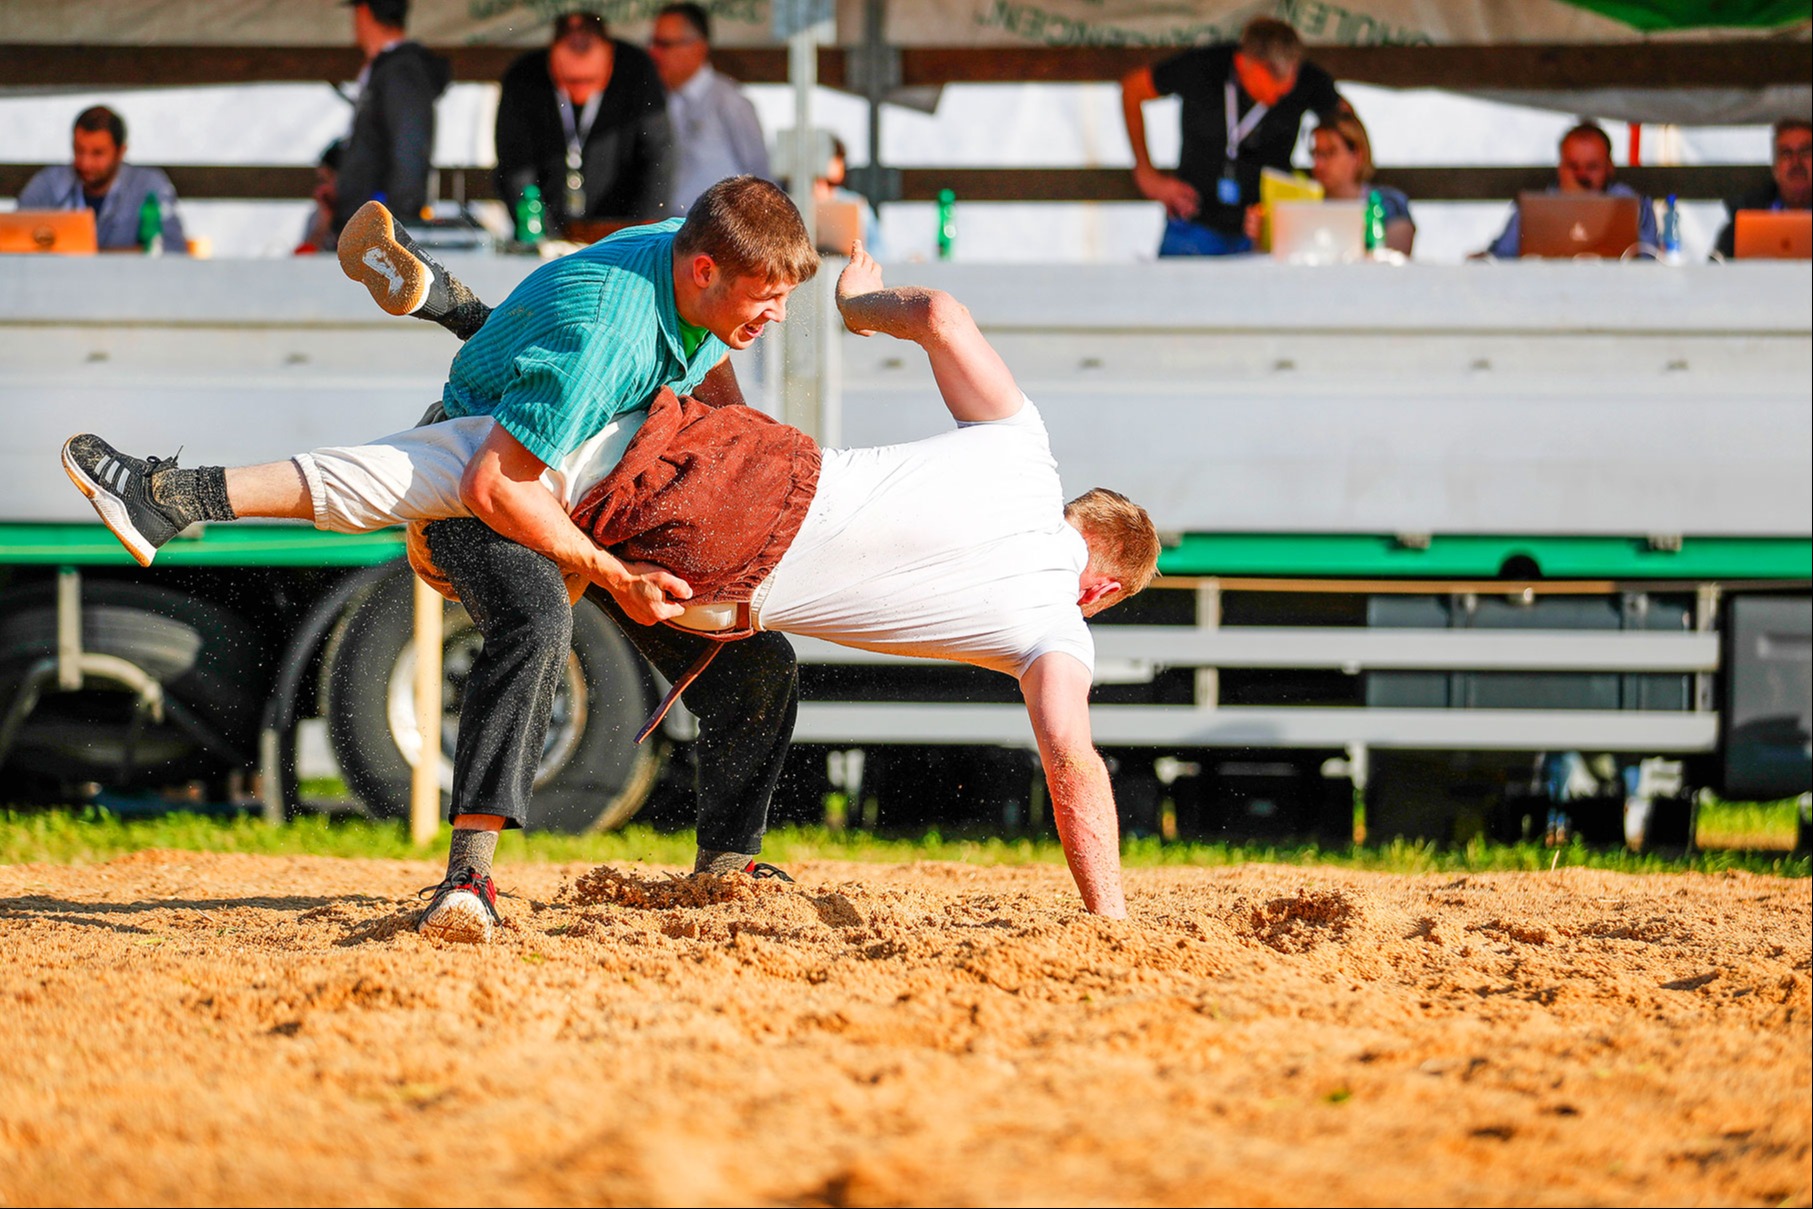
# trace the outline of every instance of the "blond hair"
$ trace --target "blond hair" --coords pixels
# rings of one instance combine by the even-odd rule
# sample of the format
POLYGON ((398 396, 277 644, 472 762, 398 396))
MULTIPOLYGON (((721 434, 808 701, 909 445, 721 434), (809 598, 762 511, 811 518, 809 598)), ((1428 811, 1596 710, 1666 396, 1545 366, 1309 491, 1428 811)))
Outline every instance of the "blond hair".
POLYGON ((682 256, 707 255, 730 277, 749 277, 798 285, 814 278, 820 259, 797 208, 784 191, 770 181, 747 175, 722 179, 703 192, 692 204, 674 242, 675 252, 682 256))
POLYGON ((1362 184, 1370 184, 1374 178, 1375 170, 1369 136, 1362 122, 1354 115, 1345 114, 1319 122, 1315 132, 1327 131, 1339 138, 1359 160, 1358 181, 1362 184))
POLYGON ((1064 516, 1083 536, 1089 549, 1089 569, 1119 581, 1122 587, 1112 600, 1117 603, 1141 592, 1156 575, 1160 544, 1155 526, 1146 510, 1121 494, 1105 488, 1094 488, 1066 504, 1064 516))

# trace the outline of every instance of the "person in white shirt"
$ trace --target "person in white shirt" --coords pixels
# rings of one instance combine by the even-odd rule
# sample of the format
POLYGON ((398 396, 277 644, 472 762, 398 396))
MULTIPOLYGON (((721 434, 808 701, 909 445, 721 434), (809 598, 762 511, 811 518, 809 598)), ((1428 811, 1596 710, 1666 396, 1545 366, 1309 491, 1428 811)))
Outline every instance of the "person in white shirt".
POLYGON ((665 5, 655 19, 649 50, 668 95, 667 104, 677 152, 671 213, 682 215, 702 191, 723 178, 744 174, 772 178, 765 138, 753 106, 735 81, 717 72, 709 63, 709 15, 700 4, 684 2, 665 5))
MULTIPOLYGON (((1019 680, 1043 764, 1061 842, 1087 911, 1124 918, 1116 814, 1107 769, 1092 743, 1089 710, 1095 651, 1086 619, 1144 589, 1156 573, 1160 541, 1145 509, 1101 487, 1065 504, 1044 421, 963 306, 942 290, 884 287, 880 268, 858 242, 836 288, 846 327, 861 335, 887 334, 924 347, 954 429, 923 440, 883 447, 817 451, 807 436, 740 406, 709 407, 724 437, 701 436, 710 422, 683 424, 675 445, 651 450, 671 467, 697 466, 728 457, 751 428, 790 435, 783 462, 803 445, 820 456, 797 460, 808 469, 769 474, 776 493, 806 492, 810 501, 790 541, 727 615, 722 599, 695 598, 693 584, 612 539, 608 548, 644 571, 656 590, 617 599, 636 622, 727 634, 741 626, 815 637, 853 647, 959 661, 1002 672, 1019 680)), ((235 469, 224 474, 235 518, 285 516, 348 532, 470 514, 462 481, 490 433, 488 415, 424 425, 365 446, 319 449, 295 458, 308 490, 287 508, 269 510, 235 492, 235 469)), ((587 503, 617 489, 641 456, 634 443, 652 411, 615 418, 560 467, 549 467, 540 480, 596 541, 587 503)), ((727 513, 722 525, 690 525, 706 544, 765 510, 754 485, 735 500, 686 491, 684 471, 656 476, 658 492, 679 480, 677 499, 727 513)), ((707 658, 675 682, 677 694, 704 668, 707 658)), ((744 484, 777 468, 764 462, 744 484)), ((445 576, 417 562, 431 583, 445 576)))

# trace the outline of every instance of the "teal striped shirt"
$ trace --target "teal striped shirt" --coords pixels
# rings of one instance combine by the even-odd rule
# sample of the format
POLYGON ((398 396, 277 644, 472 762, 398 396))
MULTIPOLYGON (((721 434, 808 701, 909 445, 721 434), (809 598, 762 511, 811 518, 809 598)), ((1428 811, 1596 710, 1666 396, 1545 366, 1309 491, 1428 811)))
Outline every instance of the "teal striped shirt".
POLYGON ((645 408, 662 385, 689 394, 728 351, 724 343, 709 333, 690 357, 686 353, 673 290, 672 245, 682 218, 630 228, 580 251, 537 268, 515 288, 453 359, 442 404, 449 417, 488 414, 546 464, 555 465, 619 414, 645 408))

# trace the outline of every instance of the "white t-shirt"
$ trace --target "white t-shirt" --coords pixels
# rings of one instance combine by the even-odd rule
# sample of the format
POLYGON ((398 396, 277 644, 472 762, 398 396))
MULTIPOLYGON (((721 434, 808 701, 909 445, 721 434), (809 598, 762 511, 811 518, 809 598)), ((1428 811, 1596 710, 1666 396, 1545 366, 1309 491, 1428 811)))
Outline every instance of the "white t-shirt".
POLYGON ((763 629, 812 636, 864 649, 966 662, 1020 677, 1041 654, 1062 650, 1093 671, 1093 641, 1076 599, 1089 552, 1081 535, 1064 521, 1061 483, 1039 411, 1028 400, 1013 418, 961 427, 925 440, 892 446, 825 451, 817 491, 798 536, 757 595, 757 624, 763 629))

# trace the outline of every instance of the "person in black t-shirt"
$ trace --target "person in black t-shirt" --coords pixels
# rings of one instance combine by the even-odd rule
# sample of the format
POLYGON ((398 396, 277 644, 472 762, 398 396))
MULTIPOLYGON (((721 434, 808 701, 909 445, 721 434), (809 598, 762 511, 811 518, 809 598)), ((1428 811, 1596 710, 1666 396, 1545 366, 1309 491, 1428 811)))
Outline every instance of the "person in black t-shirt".
POLYGON ((1302 42, 1288 23, 1257 17, 1246 25, 1240 43, 1193 48, 1151 67, 1135 69, 1122 80, 1123 111, 1135 161, 1134 180, 1142 195, 1164 205, 1168 221, 1158 255, 1222 255, 1250 251, 1252 242, 1243 234, 1246 208, 1258 202, 1260 172, 1265 166, 1286 172, 1306 113, 1330 119, 1348 110, 1328 72, 1305 60, 1302 42), (1175 174, 1153 168, 1146 142, 1142 103, 1168 94, 1181 96, 1182 151, 1175 174))
POLYGON ((521 56, 504 75, 496 122, 497 183, 500 196, 513 211, 529 184, 538 185, 552 231, 576 220, 633 222, 664 218, 676 160, 665 95, 651 58, 639 48, 609 36, 603 19, 589 12, 570 12, 556 18, 550 47, 521 56))

